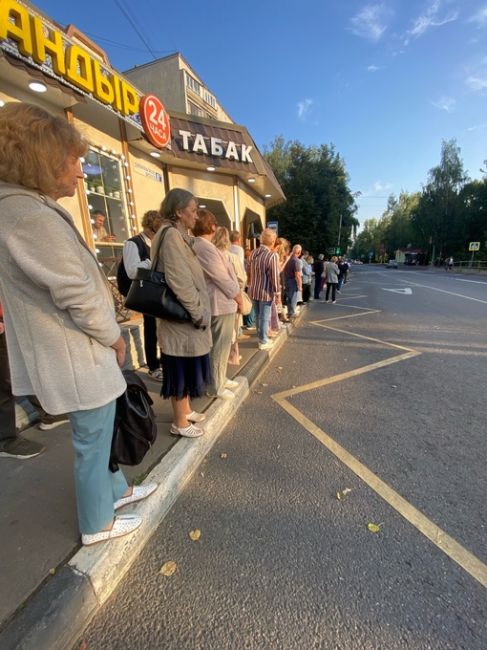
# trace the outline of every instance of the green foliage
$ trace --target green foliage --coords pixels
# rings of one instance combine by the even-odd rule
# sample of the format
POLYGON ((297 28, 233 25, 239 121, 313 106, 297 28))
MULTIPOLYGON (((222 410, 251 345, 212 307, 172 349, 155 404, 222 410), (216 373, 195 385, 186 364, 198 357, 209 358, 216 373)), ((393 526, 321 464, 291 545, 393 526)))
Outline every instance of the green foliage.
POLYGON ((279 233, 294 243, 300 243, 306 249, 316 254, 323 252, 328 248, 337 246, 340 232, 340 247, 344 250, 349 244, 352 229, 358 227, 358 222, 354 215, 356 208, 353 195, 348 187, 348 177, 344 163, 332 146, 325 145, 306 147, 298 141, 286 142, 279 136, 264 151, 264 155, 271 166, 287 198, 286 203, 269 210, 268 220, 279 220, 279 233))
POLYGON ((370 220, 365 223, 364 229, 357 237, 351 255, 358 258, 365 258, 369 251, 373 251, 375 260, 392 257, 398 248, 420 248, 430 260, 438 261, 450 255, 459 260, 469 259, 468 247, 469 241, 479 241, 481 245, 480 252, 476 254, 477 259, 487 259, 487 160, 483 162, 485 169, 479 170, 485 175, 482 181, 469 181, 464 171, 459 148, 454 140, 442 142, 440 164, 430 170, 427 183, 421 193, 409 194, 403 191, 397 199, 393 194, 389 198, 387 207, 380 220, 370 220))

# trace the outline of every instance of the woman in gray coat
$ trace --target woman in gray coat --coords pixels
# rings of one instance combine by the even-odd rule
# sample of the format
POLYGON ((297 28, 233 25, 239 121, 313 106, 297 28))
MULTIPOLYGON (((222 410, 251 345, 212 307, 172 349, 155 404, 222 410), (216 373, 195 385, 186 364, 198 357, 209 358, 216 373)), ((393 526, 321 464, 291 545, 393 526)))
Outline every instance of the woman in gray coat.
POLYGON ((158 319, 158 339, 162 352, 161 359, 163 374, 162 397, 171 399, 174 417, 170 430, 171 434, 194 438, 202 435, 205 431, 197 424, 205 419, 204 414, 195 412, 190 405, 190 398, 203 396, 211 377, 209 354, 212 342, 210 328, 210 308, 204 275, 193 248, 194 241, 187 231, 193 228, 197 217, 197 204, 193 195, 184 189, 174 188, 168 192, 161 205, 162 226, 156 235, 151 246, 157 256, 156 270, 164 272, 167 283, 191 317, 191 322, 177 322, 158 319), (158 245, 163 236, 162 246, 158 245))
POLYGON ((326 285, 326 295, 325 302, 328 303, 329 301, 330 292, 331 290, 332 304, 336 304, 336 292, 338 281, 338 277, 339 269, 337 264, 338 258, 335 256, 333 256, 330 261, 325 262, 323 275, 325 276, 326 285))
POLYGON ((141 518, 134 515, 114 516, 115 510, 147 496, 156 488, 156 484, 129 488, 121 471, 110 473, 109 460, 114 421, 116 398, 124 392, 126 385, 120 370, 125 358, 125 345, 115 318, 112 299, 104 277, 96 259, 78 232, 69 213, 56 201, 63 197, 74 196, 78 183, 84 179, 79 157, 86 152, 86 145, 76 129, 62 117, 55 117, 40 107, 24 103, 7 103, 0 111, 0 288, 0 299, 3 304, 13 395, 36 395, 43 408, 51 414, 69 413, 75 457, 75 479, 79 522, 83 544, 91 544, 128 534, 140 526, 141 518))

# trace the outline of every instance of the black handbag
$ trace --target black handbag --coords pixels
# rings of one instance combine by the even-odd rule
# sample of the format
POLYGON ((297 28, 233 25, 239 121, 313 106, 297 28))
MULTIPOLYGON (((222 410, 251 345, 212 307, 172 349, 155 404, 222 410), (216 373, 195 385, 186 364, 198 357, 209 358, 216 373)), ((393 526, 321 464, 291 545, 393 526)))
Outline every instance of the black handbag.
POLYGON ((122 372, 127 383, 127 389, 116 401, 116 411, 110 456, 109 467, 112 472, 118 471, 118 465, 136 465, 140 463, 155 441, 157 436, 157 427, 154 413, 151 407, 153 402, 142 379, 134 371, 126 370, 122 372))
POLYGON ((191 316, 177 298, 166 282, 164 273, 155 270, 157 263, 160 249, 164 238, 170 227, 166 227, 159 240, 157 251, 153 257, 152 268, 148 269, 139 268, 131 284, 125 303, 128 309, 166 320, 182 322, 191 321, 191 316))

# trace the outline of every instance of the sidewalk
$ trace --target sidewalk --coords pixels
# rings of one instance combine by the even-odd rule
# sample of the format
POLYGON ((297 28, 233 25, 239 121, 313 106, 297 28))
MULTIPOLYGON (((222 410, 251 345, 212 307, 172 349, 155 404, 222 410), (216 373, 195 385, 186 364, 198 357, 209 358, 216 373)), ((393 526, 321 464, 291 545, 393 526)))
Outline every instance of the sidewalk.
POLYGON ((48 431, 32 428, 22 432, 25 437, 42 442, 47 448, 45 454, 30 460, 2 459, 0 521, 2 536, 0 611, 0 646, 2 650, 28 648, 52 650, 71 647, 89 619, 109 596, 176 499, 180 491, 249 393, 249 388, 268 361, 282 345, 293 327, 282 329, 270 353, 258 350, 255 330, 248 332, 250 338, 238 342, 242 359, 240 366, 228 366, 228 376, 239 380, 236 399, 229 402, 204 398, 193 401, 194 408, 207 414, 206 435, 195 440, 175 438, 169 435, 169 426, 172 420, 170 404, 159 396, 160 384, 148 378, 146 370, 140 371, 153 397, 158 429, 157 442, 139 466, 122 468, 129 481, 157 480, 161 485, 155 495, 131 509, 144 516, 144 523, 137 532, 110 544, 101 544, 94 547, 81 547, 76 515, 73 475, 73 458, 69 423, 48 431))

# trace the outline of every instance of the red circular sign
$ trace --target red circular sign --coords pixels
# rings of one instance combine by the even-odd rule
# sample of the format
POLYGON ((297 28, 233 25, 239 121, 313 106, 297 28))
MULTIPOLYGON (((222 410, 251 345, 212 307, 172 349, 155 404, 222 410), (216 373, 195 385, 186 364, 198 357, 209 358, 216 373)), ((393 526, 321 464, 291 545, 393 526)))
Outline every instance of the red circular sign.
POLYGON ((145 133, 151 143, 158 148, 163 148, 170 142, 170 124, 169 117, 162 102, 155 95, 145 95, 140 102, 139 112, 145 133))

